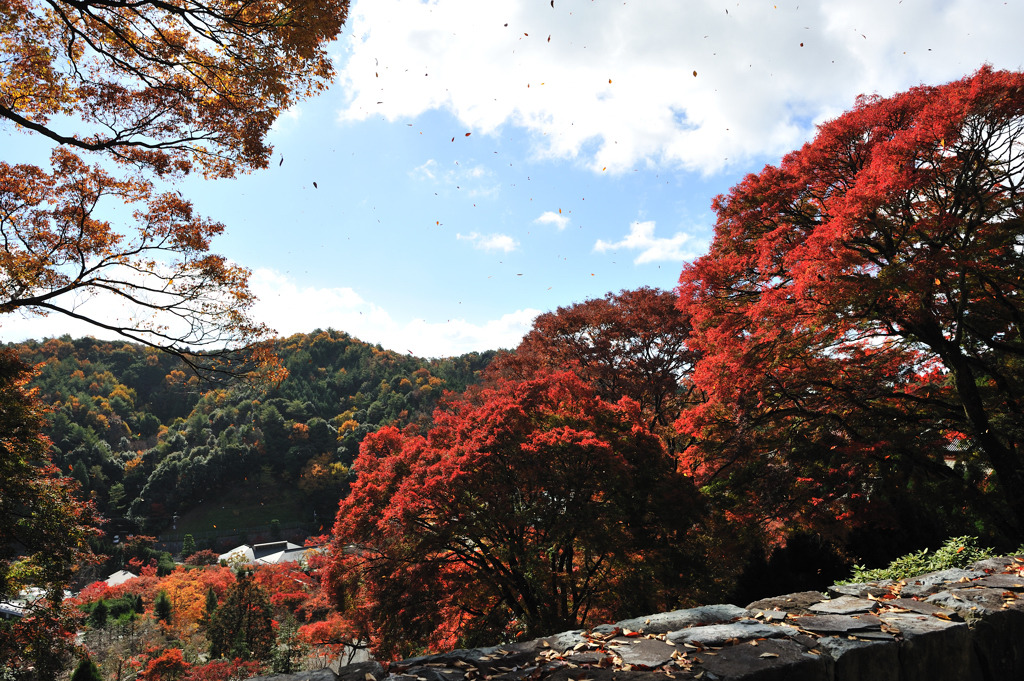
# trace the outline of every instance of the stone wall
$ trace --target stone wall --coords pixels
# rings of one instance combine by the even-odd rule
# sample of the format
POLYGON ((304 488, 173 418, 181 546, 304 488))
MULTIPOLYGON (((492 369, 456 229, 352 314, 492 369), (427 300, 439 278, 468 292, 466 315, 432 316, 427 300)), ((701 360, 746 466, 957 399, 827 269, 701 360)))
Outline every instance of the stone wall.
POLYGON ((483 649, 461 650, 388 664, 365 662, 342 668, 338 675, 328 669, 290 676, 260 677, 269 681, 616 681, 662 681, 668 679, 779 681, 1011 681, 1024 679, 1024 558, 1003 557, 981 561, 964 570, 952 569, 897 582, 879 582, 831 587, 828 593, 804 592, 758 601, 744 608, 731 605, 712 605, 627 620, 588 631, 568 631, 544 639, 483 649))

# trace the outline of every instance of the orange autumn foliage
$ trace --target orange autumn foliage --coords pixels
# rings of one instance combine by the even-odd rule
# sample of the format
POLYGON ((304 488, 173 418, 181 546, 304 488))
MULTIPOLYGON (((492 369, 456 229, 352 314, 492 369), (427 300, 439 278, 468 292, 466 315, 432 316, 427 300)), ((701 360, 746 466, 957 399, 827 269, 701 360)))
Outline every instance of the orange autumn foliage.
MULTIPOLYGON (((0 162, 0 221, 6 238, 0 248, 0 314, 19 310, 41 314, 60 313, 182 357, 197 369, 239 374, 238 358, 222 348, 256 344, 270 332, 250 317, 254 297, 248 286, 249 271, 210 251, 210 242, 225 226, 199 216, 180 192, 158 190, 153 180, 172 181, 194 172, 218 179, 266 167, 272 150, 265 138, 278 116, 293 104, 324 89, 334 74, 326 45, 338 35, 349 11, 347 0, 325 3, 308 0, 257 0, 240 5, 224 0, 195 3, 80 3, 68 1, 10 0, 0 16, 0 50, 5 64, 0 74, 0 126, 41 138, 51 145, 50 169, 33 164, 0 162), (75 305, 83 294, 113 296, 133 312, 131 318, 115 320, 95 318, 75 305), (129 218, 114 225, 106 217, 121 208, 129 218)), ((271 361, 262 349, 253 357, 258 364, 271 361)), ((263 377, 276 381, 279 367, 263 377)))

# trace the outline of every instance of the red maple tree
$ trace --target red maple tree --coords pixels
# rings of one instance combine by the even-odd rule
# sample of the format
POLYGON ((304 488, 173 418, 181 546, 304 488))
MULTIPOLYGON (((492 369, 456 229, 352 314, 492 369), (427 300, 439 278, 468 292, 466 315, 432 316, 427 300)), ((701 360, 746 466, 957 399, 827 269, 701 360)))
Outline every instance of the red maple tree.
POLYGON ((614 402, 624 396, 637 401, 647 422, 665 441, 671 451, 683 446, 670 424, 693 398, 689 376, 696 357, 687 344, 690 326, 688 318, 676 308, 676 296, 670 292, 643 286, 564 307, 536 317, 532 328, 514 351, 500 354, 487 369, 490 377, 526 378, 541 370, 571 370, 592 386, 600 397, 614 402))
POLYGON ((682 574, 687 534, 693 529, 697 503, 694 487, 676 471, 674 460, 643 422, 638 404, 627 397, 614 404, 602 399, 574 373, 562 372, 520 380, 500 380, 435 412, 435 426, 425 438, 387 427, 365 439, 355 466, 359 476, 339 509, 327 582, 350 625, 350 638, 369 640, 379 655, 401 655, 421 646, 437 649, 523 635, 546 634, 674 603, 663 576, 682 574))
POLYGON ((782 519, 819 510, 841 520, 878 487, 875 479, 904 480, 913 475, 951 476, 946 459, 993 470, 1017 532, 1024 528, 1024 412, 1024 339, 1021 335, 1024 231, 1021 171, 1024 166, 1024 75, 984 68, 968 78, 937 87, 919 87, 887 98, 862 96, 851 111, 821 126, 814 140, 715 199, 716 234, 709 253, 684 269, 679 282, 680 309, 693 320, 691 346, 701 356, 692 377, 708 400, 682 414, 677 426, 702 442, 687 450, 685 461, 704 483, 728 479, 763 501, 782 519))

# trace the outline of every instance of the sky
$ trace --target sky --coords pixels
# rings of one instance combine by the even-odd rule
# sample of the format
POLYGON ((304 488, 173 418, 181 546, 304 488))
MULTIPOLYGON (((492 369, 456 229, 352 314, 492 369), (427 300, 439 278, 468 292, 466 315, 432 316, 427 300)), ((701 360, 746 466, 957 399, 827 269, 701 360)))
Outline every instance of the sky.
MULTIPOLYGON (((713 233, 712 198, 814 137, 815 126, 844 112, 862 94, 890 95, 920 84, 941 84, 971 74, 984 64, 1015 71, 1024 68, 1018 30, 1024 25, 1024 3, 982 0, 732 1, 694 0, 353 0, 343 36, 330 47, 338 75, 329 91, 286 112, 273 128, 274 157, 269 168, 234 180, 188 180, 177 186, 203 214, 228 226, 212 249, 251 270, 257 318, 284 335, 330 327, 399 352, 434 358, 515 346, 538 314, 612 292, 644 286, 672 289, 684 264, 705 252, 713 233)), ((35 318, 7 315, 0 326, 3 341, 103 334, 57 317, 35 318)), ((105 315, 102 299, 86 303, 105 315)))

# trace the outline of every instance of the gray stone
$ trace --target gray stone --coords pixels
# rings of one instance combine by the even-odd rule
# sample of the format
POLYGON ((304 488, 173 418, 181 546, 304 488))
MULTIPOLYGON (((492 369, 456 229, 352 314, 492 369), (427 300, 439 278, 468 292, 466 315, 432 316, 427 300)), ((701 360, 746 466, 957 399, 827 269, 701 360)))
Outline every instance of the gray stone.
MULTIPOLYGON (((688 627, 707 624, 716 624, 731 621, 748 615, 747 611, 735 605, 723 604, 703 606, 620 621, 614 627, 646 634, 661 634, 688 627)), ((600 627, 593 630, 598 633, 611 633, 598 631, 600 627)))
MULTIPOLYGON (((376 681, 380 681, 388 676, 387 672, 379 662, 375 661, 368 661, 347 665, 339 669, 337 676, 338 681, 367 681, 367 674, 373 677, 376 681)), ((308 681, 330 681, 330 679, 311 679, 308 681)))
POLYGON ((607 653, 594 651, 580 651, 567 654, 562 658, 567 662, 577 665, 595 665, 600 663, 608 656, 607 653))
POLYGON ((562 632, 546 638, 541 639, 542 644, 545 643, 550 647, 562 653, 573 648, 580 643, 588 641, 584 636, 584 630, 572 630, 570 631, 562 632))
POLYGON ((851 640, 847 638, 827 637, 819 640, 818 645, 834 662, 834 681, 899 681, 900 666, 899 661, 899 646, 894 642, 851 640))
POLYGON ((756 615, 766 622, 779 622, 787 619, 790 615, 786 611, 780 610, 757 610, 756 615))
POLYGON ((461 681, 465 675, 465 671, 455 667, 444 667, 422 666, 408 669, 405 673, 415 677, 417 681, 461 681))
POLYGON ((961 617, 967 620, 971 620, 1003 610, 1003 599, 1001 590, 980 588, 967 588, 965 589, 952 589, 938 592, 929 597, 926 602, 953 610, 961 617))
POLYGON ((939 679, 970 681, 980 679, 980 668, 971 645, 971 635, 967 624, 947 621, 936 617, 907 613, 879 613, 879 618, 890 627, 897 629, 902 640, 900 647, 901 681, 935 681, 939 679))
POLYGON ((402 670, 429 665, 436 667, 459 667, 463 662, 479 666, 492 666, 499 663, 504 666, 522 666, 533 663, 536 658, 536 653, 544 647, 541 639, 526 642, 472 649, 457 649, 452 651, 410 658, 393 664, 392 669, 402 670))
POLYGON ((966 579, 968 580, 986 576, 984 572, 975 570, 964 570, 957 567, 945 570, 930 573, 907 579, 905 585, 901 588, 900 595, 904 597, 927 596, 944 589, 950 584, 966 579))
POLYGON ((881 620, 870 614, 860 615, 830 615, 804 616, 792 618, 789 622, 791 625, 811 632, 832 634, 857 632, 865 630, 879 630, 881 625, 881 620))
POLYGON ((700 661, 694 664, 693 670, 703 669, 708 679, 727 679, 731 681, 825 681, 830 678, 829 667, 831 661, 827 656, 811 654, 803 647, 791 640, 774 640, 760 641, 755 647, 749 644, 736 645, 711 653, 707 651, 695 653, 690 658, 700 661))
POLYGON ((791 626, 766 624, 753 619, 746 619, 728 624, 721 624, 687 628, 679 631, 670 632, 666 637, 669 642, 679 644, 698 644, 704 646, 720 646, 732 639, 743 641, 762 638, 778 638, 796 635, 798 631, 791 626))
POLYGON ((1018 610, 1008 609, 987 616, 974 623, 971 632, 975 651, 985 679, 1024 679, 1024 613, 1018 610))
POLYGON ((869 596, 878 598, 891 593, 892 580, 882 580, 875 582, 859 583, 839 585, 835 585, 828 587, 827 591, 830 597, 835 598, 843 596, 851 596, 859 598, 865 598, 869 596))
POLYGON ((335 681, 339 678, 332 669, 327 668, 313 671, 298 672, 291 674, 277 674, 250 678, 250 681, 335 681))
POLYGON ((1013 565, 1022 566, 1011 556, 1002 556, 1000 557, 994 557, 980 560, 968 566, 969 570, 988 572, 1002 572, 1009 566, 1013 565))
POLYGON ((1024 577, 1017 574, 997 574, 984 577, 973 581, 971 584, 975 586, 979 586, 1017 591, 1024 590, 1024 577))
POLYGON ((628 644, 618 644, 609 646, 622 660, 624 664, 650 669, 659 667, 672 661, 674 655, 679 649, 663 640, 639 638, 628 644))
POLYGON ((774 609, 787 611, 793 614, 802 614, 807 611, 810 606, 825 600, 825 593, 813 591, 804 591, 755 601, 747 606, 747 610, 753 611, 774 609))
POLYGON ((931 615, 942 615, 956 619, 960 617, 952 610, 929 602, 900 598, 886 601, 883 605, 903 609, 920 614, 931 615))
POLYGON ((821 602, 813 605, 808 608, 811 612, 816 613, 842 615, 873 612, 878 606, 878 602, 866 599, 849 596, 841 596, 841 597, 821 602))

